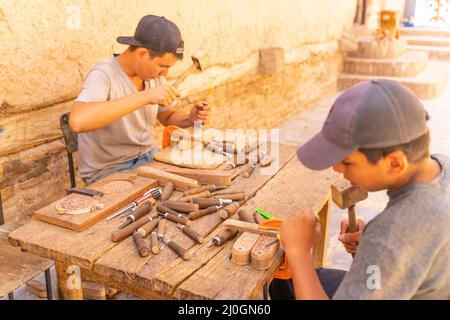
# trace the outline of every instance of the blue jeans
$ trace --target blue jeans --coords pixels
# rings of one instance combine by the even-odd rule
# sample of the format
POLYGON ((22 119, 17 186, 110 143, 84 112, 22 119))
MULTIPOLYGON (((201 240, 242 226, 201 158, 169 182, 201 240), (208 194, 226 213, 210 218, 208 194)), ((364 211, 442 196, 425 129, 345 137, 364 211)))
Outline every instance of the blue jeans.
POLYGON ((145 153, 141 155, 136 159, 131 160, 111 169, 104 173, 90 180, 85 181, 87 185, 88 184, 91 184, 114 173, 128 171, 139 167, 147 163, 152 160, 155 154, 159 149, 158 147, 154 147, 146 153, 145 153))
MULTIPOLYGON (((337 290, 345 275, 347 271, 335 269, 321 268, 317 268, 316 271, 321 284, 330 300, 337 290)), ((269 292, 272 300, 291 300, 295 299, 295 293, 293 284, 292 280, 273 279, 269 287, 269 292)))

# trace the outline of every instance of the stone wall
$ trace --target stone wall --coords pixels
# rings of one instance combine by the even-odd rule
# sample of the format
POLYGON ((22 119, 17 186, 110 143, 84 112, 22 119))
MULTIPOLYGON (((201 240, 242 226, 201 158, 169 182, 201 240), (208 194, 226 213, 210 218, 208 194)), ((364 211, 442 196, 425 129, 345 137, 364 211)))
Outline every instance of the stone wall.
MULTIPOLYGON (((357 0, 340 0, 339 6, 332 0, 303 1, 291 0, 211 1, 207 0, 165 1, 79 0, 41 0, 31 1, 21 0, 0 2, 0 79, 2 83, 0 90, 0 149, 0 185, 6 221, 25 220, 34 210, 64 195, 64 189, 69 187, 67 158, 58 121, 59 116, 70 109, 73 100, 79 92, 83 77, 92 65, 106 58, 113 52, 120 52, 125 48, 114 41, 118 35, 132 35, 139 18, 145 14, 161 14, 179 24, 184 38, 188 57, 197 49, 207 50, 213 65, 202 73, 191 76, 179 87, 187 107, 198 99, 207 100, 214 109, 208 126, 220 128, 274 128, 322 97, 334 91, 343 59, 337 44, 343 30, 351 28, 357 0), (283 70, 273 75, 259 75, 258 70, 258 50, 265 46, 275 46, 284 48, 286 64, 283 70)), ((174 78, 190 65, 190 59, 186 58, 172 69, 170 77, 174 78)), ((155 140, 160 142, 161 126, 155 130, 155 140)))

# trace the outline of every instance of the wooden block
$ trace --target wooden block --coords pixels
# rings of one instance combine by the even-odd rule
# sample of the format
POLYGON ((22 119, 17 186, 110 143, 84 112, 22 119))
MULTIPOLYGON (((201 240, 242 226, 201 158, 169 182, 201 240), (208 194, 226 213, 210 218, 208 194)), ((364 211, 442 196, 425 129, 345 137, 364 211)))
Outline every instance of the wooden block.
POLYGON ((195 147, 190 149, 184 150, 180 150, 176 148, 165 148, 159 151, 154 155, 154 159, 161 162, 178 166, 183 168, 200 169, 215 169, 219 166, 225 161, 225 157, 221 157, 214 153, 208 150, 206 150, 201 146, 197 152, 195 147), (207 159, 208 161, 203 161, 203 159, 207 159))
POLYGON ((137 169, 138 175, 150 178, 156 179, 160 185, 165 185, 169 182, 172 182, 177 190, 184 191, 188 190, 189 188, 193 188, 198 186, 198 182, 195 180, 161 170, 155 168, 143 166, 137 169))
POLYGON ((332 199, 341 209, 345 209, 354 204, 367 198, 368 196, 367 191, 362 191, 359 187, 351 185, 349 181, 345 179, 340 179, 332 184, 331 187, 332 199))
POLYGON ((105 287, 94 282, 90 281, 82 281, 83 298, 86 300, 106 300, 106 291, 105 287))
POLYGON ((262 74, 272 74, 280 71, 283 69, 285 62, 284 56, 284 52, 283 48, 277 47, 266 47, 260 49, 259 54, 259 72, 262 74))
POLYGON ((232 180, 232 176, 231 172, 220 170, 211 170, 195 169, 175 168, 167 168, 167 172, 173 173, 182 176, 196 180, 201 184, 211 184, 223 186, 229 186, 232 180))
POLYGON ((92 184, 88 188, 105 193, 99 200, 104 204, 104 208, 88 213, 75 215, 59 214, 56 209, 56 204, 69 197, 76 196, 71 194, 50 204, 43 208, 35 212, 34 217, 38 220, 73 230, 78 231, 83 231, 96 223, 104 219, 111 214, 122 207, 129 204, 150 189, 157 187, 157 180, 145 177, 141 177, 134 174, 117 173, 92 184))
POLYGON ((248 265, 251 260, 251 251, 253 247, 256 243, 260 236, 261 235, 253 233, 245 232, 237 239, 232 248, 232 263, 239 265, 248 265))
POLYGON ((260 236, 253 248, 251 252, 251 263, 252 267, 258 270, 265 270, 269 269, 272 264, 273 257, 276 253, 279 246, 279 242, 274 244, 267 247, 267 245, 273 242, 275 238, 270 236, 260 236))
POLYGON ((39 297, 40 298, 47 298, 47 294, 46 287, 44 283, 38 280, 30 280, 32 281, 28 281, 26 285, 26 290, 31 293, 39 297))

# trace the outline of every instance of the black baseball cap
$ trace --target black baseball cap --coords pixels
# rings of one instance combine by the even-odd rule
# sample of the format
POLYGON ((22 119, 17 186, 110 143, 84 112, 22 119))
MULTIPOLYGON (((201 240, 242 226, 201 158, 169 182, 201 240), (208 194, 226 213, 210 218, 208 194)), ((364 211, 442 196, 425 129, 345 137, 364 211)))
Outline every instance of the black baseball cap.
POLYGON ((178 27, 171 21, 163 17, 152 15, 147 15, 142 18, 138 24, 135 32, 134 37, 126 36, 121 36, 117 38, 117 42, 121 44, 139 47, 143 47, 159 53, 167 52, 168 53, 172 53, 178 57, 183 57, 184 47, 184 42, 182 39, 181 33, 178 27))
POLYGON ((341 161, 351 153, 360 149, 383 148, 409 143, 427 133, 427 113, 419 99, 406 87, 395 81, 383 79, 377 79, 363 82, 352 87, 339 96, 333 104, 320 132, 297 149, 297 155, 302 164, 313 170, 323 170, 341 161))

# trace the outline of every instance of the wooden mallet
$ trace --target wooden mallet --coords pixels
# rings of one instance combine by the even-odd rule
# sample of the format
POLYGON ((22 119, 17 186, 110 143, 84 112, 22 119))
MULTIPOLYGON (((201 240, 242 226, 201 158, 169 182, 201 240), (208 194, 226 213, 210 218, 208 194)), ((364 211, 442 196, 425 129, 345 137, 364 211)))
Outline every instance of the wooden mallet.
POLYGON ((179 84, 180 84, 191 74, 197 71, 203 72, 206 68, 208 68, 211 64, 208 54, 204 51, 196 51, 191 57, 193 62, 190 68, 189 68, 182 73, 172 85, 173 87, 177 88, 179 84))
POLYGON ((340 179, 332 184, 331 187, 332 200, 334 201, 336 205, 342 209, 348 209, 348 217, 349 225, 348 232, 351 233, 357 232, 359 228, 356 220, 355 205, 356 203, 365 199, 368 197, 368 193, 356 186, 353 186, 348 180, 344 179, 340 179))

